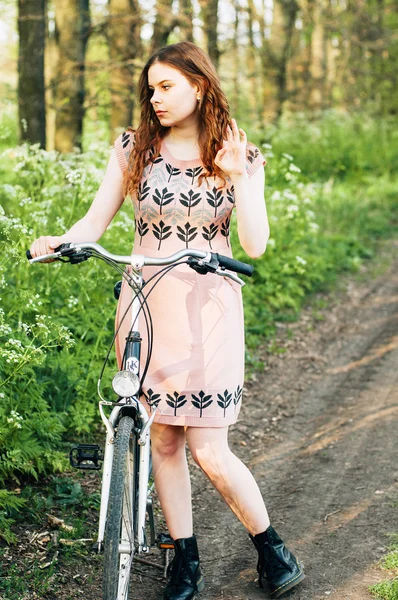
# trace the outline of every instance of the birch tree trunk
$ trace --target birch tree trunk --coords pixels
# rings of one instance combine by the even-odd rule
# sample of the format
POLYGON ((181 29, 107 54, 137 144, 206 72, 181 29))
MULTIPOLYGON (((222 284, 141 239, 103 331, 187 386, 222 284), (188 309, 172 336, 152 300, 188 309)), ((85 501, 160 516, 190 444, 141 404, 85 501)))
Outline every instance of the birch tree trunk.
POLYGON ((137 0, 109 0, 109 12, 108 33, 109 49, 111 61, 110 79, 111 101, 111 140, 112 142, 119 127, 125 129, 132 124, 134 111, 135 85, 135 61, 142 51, 140 33, 141 27, 140 8, 137 0))
POLYGON ((44 67, 45 21, 45 0, 18 0, 18 9, 19 54, 18 59, 18 97, 20 140, 35 143, 39 143, 42 148, 46 148, 45 98, 44 67))
POLYGON ((56 75, 56 100, 55 149, 61 152, 70 152, 76 147, 81 148, 81 141, 83 125, 85 90, 85 54, 90 25, 89 0, 54 0, 55 10, 56 32, 59 56, 56 75))

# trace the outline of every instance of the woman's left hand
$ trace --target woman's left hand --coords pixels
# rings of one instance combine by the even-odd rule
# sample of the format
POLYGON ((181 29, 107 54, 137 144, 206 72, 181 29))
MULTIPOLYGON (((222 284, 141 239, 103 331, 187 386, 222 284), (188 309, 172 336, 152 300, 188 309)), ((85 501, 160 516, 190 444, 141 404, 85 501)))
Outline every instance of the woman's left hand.
POLYGON ((246 173, 246 152, 247 138, 245 133, 242 129, 238 129, 235 119, 231 119, 231 127, 228 127, 227 134, 227 139, 223 141, 223 146, 218 152, 215 158, 215 164, 231 179, 238 178, 246 173))

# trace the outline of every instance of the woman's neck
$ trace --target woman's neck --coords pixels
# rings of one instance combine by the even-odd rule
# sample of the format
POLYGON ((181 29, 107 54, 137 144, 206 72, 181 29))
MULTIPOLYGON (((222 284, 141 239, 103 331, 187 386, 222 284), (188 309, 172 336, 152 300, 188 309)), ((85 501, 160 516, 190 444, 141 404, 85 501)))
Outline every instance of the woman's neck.
POLYGON ((175 158, 183 160, 191 160, 199 157, 200 153, 198 141, 198 133, 196 125, 192 125, 194 126, 181 128, 179 127, 172 127, 165 139, 166 144, 175 158))

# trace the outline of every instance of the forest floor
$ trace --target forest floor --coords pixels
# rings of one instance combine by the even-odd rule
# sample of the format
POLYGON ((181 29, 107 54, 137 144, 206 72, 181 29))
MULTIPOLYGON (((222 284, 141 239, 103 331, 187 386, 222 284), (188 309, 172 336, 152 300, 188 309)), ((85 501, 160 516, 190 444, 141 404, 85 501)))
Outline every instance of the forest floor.
MULTIPOLYGON (((277 337, 272 343, 272 352, 266 346, 260 351, 265 369, 254 374, 246 384, 244 402, 239 421, 230 431, 231 447, 251 469, 264 495, 273 525, 304 564, 307 577, 289 597, 293 600, 347 599, 366 600, 372 597, 367 588, 384 577, 377 564, 389 543, 388 534, 398 530, 398 246, 388 241, 377 256, 356 274, 342 277, 335 291, 314 296, 296 323, 279 324, 277 337)), ((3 558, 13 569, 15 584, 0 598, 7 600, 29 598, 98 600, 101 596, 101 558, 54 542, 54 534, 44 513, 41 524, 19 523, 14 529, 18 536, 18 545, 8 548, 3 558), (53 569, 45 588, 31 584, 29 593, 18 586, 18 577, 29 579, 34 567, 40 580, 48 570, 53 569)), ((270 597, 258 588, 254 548, 244 530, 191 460, 195 529, 200 545, 206 587, 198 600, 251 600, 270 597)), ((131 600, 157 600, 161 598, 164 581, 160 569, 137 564, 131 586, 131 600)), ((88 510, 85 537, 95 536, 96 513, 88 510)), ((90 494, 98 489, 98 475, 87 474, 82 482, 90 494)), ((153 562, 162 560, 158 550, 149 557, 153 562)))

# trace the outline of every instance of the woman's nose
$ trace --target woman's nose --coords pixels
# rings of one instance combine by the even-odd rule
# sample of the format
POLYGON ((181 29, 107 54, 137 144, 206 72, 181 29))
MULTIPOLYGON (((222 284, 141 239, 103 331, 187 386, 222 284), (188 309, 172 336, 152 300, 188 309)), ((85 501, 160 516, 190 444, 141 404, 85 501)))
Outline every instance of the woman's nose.
POLYGON ((161 99, 159 95, 155 90, 151 98, 151 103, 153 104, 158 103, 162 100, 161 99))

